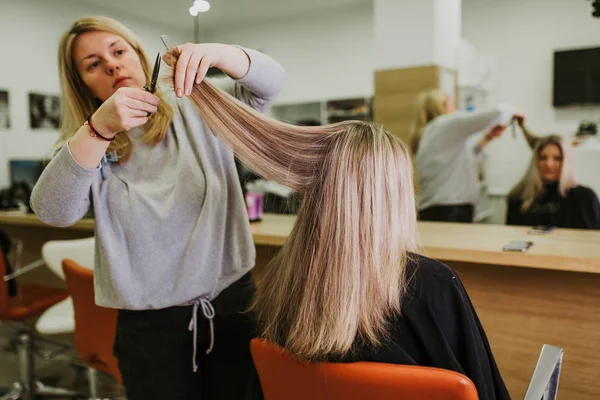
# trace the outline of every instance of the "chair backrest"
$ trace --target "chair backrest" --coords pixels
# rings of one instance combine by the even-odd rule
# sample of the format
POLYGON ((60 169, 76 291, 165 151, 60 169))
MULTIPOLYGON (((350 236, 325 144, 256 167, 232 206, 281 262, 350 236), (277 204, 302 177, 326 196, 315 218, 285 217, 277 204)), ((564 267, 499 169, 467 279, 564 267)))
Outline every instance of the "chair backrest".
POLYGON ((263 339, 252 339, 251 344, 251 352, 259 377, 265 400, 292 400, 359 399, 398 400, 402 399, 419 400, 478 400, 476 387, 466 376, 452 371, 426 367, 364 362, 348 363, 303 363, 296 360, 285 350, 263 339))
POLYGON ((116 332, 117 310, 96 306, 95 301, 93 279, 93 271, 78 264, 72 260, 66 258, 62 263, 68 289, 73 301, 75 320, 75 343, 76 349, 81 359, 92 365, 98 362, 105 364, 113 376, 120 380, 117 361, 113 354, 113 346, 116 332))
POLYGON ((4 254, 0 248, 0 315, 4 315, 8 308, 8 301, 9 297, 8 284, 4 281, 4 277, 7 273, 6 264, 5 266, 4 254))
POLYGON ((47 266, 61 279, 66 279, 63 273, 62 264, 63 259, 70 259, 74 261, 78 264, 83 267, 92 269, 94 265, 94 259, 95 237, 90 238, 70 240, 56 240, 46 242, 42 247, 42 256, 47 266))

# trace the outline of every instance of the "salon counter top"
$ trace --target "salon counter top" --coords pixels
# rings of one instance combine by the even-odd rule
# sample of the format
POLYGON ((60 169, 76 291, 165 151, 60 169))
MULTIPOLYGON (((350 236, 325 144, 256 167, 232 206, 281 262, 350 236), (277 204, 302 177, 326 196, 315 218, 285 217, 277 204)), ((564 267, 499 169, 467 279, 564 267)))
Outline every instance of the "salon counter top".
MULTIPOLYGON (((557 229, 545 235, 528 235, 529 227, 506 226, 498 225, 418 222, 422 253, 429 257, 445 261, 465 262, 470 263, 580 272, 600 274, 600 231, 557 229), (526 253, 505 252, 501 249, 512 240, 530 241, 534 243, 526 253)), ((281 246, 288 237, 296 216, 265 215, 263 221, 250 225, 256 245, 266 245, 281 246)))
POLYGON ((56 228, 48 225, 43 222, 33 213, 25 213, 21 211, 0 211, 0 225, 5 224, 23 226, 39 227, 70 230, 85 231, 93 231, 95 226, 95 222, 93 218, 86 218, 82 219, 73 225, 65 228, 56 228))
MULTIPOLYGON (((528 235, 529 227, 521 227, 497 225, 419 222, 419 231, 423 254, 439 260, 480 264, 508 266, 600 274, 600 231, 557 229, 545 235, 528 235), (512 240, 533 241, 533 245, 526 253, 504 252, 501 248, 512 240)), ((256 245, 282 246, 290 233, 296 216, 266 214, 261 222, 251 223, 251 230, 256 245)), ((50 228, 42 222, 33 214, 27 214, 17 211, 0 211, 0 224, 50 228)), ((65 229, 81 231, 94 231, 94 219, 86 218, 65 229)))

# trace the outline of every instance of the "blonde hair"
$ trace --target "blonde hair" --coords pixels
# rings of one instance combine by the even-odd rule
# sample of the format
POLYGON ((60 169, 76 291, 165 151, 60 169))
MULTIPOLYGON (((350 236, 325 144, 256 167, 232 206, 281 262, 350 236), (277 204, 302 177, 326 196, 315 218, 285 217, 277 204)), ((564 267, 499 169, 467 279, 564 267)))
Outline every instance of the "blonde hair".
POLYGON ((577 184, 573 174, 570 147, 559 135, 552 135, 544 138, 538 139, 529 165, 525 174, 519 183, 510 191, 509 198, 521 200, 522 202, 520 209, 525 212, 531 207, 534 202, 542 197, 545 193, 545 186, 538 167, 538 163, 541 153, 546 146, 555 145, 560 149, 562 157, 562 166, 558 186, 560 195, 566 198, 567 191, 576 186, 577 184))
MULTIPOLYGON (((147 81, 151 78, 152 68, 147 55, 141 43, 133 33, 123 25, 113 19, 105 17, 86 17, 75 21, 71 28, 63 34, 60 40, 58 53, 59 71, 61 83, 62 101, 61 136, 56 146, 61 146, 71 137, 75 134, 87 117, 95 112, 101 104, 100 100, 96 99, 85 85, 78 72, 73 57, 73 46, 78 36, 84 33, 92 31, 99 31, 112 33, 121 37, 131 46, 138 55, 147 81)), ((146 131, 143 139, 146 143, 157 144, 164 138, 174 113, 161 91, 157 90, 156 95, 160 98, 161 102, 156 113, 149 118, 146 131)), ((117 134, 115 140, 110 144, 108 151, 116 151, 119 161, 124 162, 131 156, 132 144, 127 134, 117 134)))
MULTIPOLYGON (((399 313, 405 286, 405 268, 411 253, 417 251, 417 225, 410 156, 401 142, 377 125, 358 121, 350 121, 324 126, 295 126, 283 123, 260 114, 205 81, 194 87, 191 98, 209 128, 231 147, 242 161, 266 178, 291 187, 302 194, 302 202, 296 221, 285 245, 268 265, 266 274, 258 288, 253 307, 257 314, 260 335, 281 345, 301 359, 314 360, 347 353, 357 338, 369 344, 378 344, 388 331, 388 316, 399 313)), ((174 51, 165 57, 165 61, 172 69, 179 54, 174 51)))
POLYGON ((410 147, 413 154, 417 153, 421 137, 423 130, 427 124, 438 116, 446 113, 446 103, 449 97, 446 93, 438 89, 430 89, 419 94, 416 102, 413 121, 411 128, 410 141, 410 147))

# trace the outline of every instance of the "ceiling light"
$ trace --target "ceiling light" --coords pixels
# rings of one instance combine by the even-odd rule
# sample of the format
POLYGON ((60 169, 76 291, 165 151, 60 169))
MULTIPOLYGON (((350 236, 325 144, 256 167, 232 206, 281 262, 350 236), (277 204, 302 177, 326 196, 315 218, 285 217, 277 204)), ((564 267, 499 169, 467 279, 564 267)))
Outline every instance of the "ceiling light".
POLYGON ((201 12, 206 12, 210 10, 210 4, 208 1, 204 0, 195 0, 194 3, 192 7, 190 7, 189 12, 192 16, 196 16, 201 12))

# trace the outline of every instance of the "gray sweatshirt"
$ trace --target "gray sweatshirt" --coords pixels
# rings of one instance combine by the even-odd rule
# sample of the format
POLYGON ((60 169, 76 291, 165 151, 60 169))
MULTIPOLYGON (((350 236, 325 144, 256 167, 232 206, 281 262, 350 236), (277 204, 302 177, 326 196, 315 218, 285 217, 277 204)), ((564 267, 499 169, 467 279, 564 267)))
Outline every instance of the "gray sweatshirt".
MULTIPOLYGON (((180 305, 198 304, 200 299, 209 301, 251 269, 255 261, 255 250, 245 206, 232 152, 206 126, 191 101, 170 96, 175 113, 167 135, 161 143, 153 147, 142 142, 143 128, 134 129, 128 132, 133 142, 132 158, 124 164, 104 163, 102 169, 86 169, 75 161, 67 144, 60 150, 45 169, 32 193, 31 205, 41 220, 53 226, 70 226, 83 217, 92 201, 96 218, 95 283, 96 302, 99 306, 133 310, 158 309, 180 305)), ((283 86, 286 75, 285 70, 274 60, 256 51, 245 49, 251 60, 249 73, 235 83, 234 94, 255 109, 263 111, 270 105, 283 86)))
POLYGON ((502 106, 481 112, 469 112, 459 111, 452 114, 441 115, 430 122, 424 128, 415 158, 415 164, 417 172, 420 191, 418 197, 418 208, 422 210, 434 206, 476 204, 479 194, 478 172, 475 152, 468 142, 469 137, 482 131, 487 130, 498 124, 507 124, 515 113, 511 107, 502 106))

